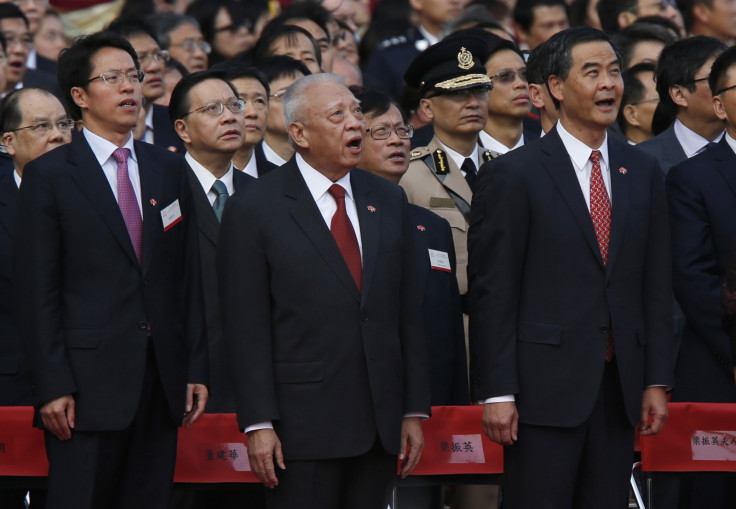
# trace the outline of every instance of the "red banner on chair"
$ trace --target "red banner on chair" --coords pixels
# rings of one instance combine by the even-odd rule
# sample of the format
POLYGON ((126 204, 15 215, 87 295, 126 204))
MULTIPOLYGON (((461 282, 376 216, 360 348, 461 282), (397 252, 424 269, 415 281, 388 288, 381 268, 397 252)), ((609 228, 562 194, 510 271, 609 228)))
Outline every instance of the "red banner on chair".
POLYGON ((724 472, 731 471, 736 472, 736 404, 676 403, 669 403, 669 415, 663 430, 659 435, 641 437, 642 471, 676 472, 719 471, 724 472))

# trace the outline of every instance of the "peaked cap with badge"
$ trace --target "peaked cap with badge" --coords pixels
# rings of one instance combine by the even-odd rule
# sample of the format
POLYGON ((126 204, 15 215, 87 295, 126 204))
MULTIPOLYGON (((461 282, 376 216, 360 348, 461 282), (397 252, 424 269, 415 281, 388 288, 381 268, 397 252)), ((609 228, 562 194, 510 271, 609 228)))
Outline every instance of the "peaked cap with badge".
POLYGON ((493 83, 487 75, 484 64, 487 47, 483 40, 473 37, 463 38, 451 37, 441 41, 425 50, 414 60, 405 74, 404 79, 408 85, 419 90, 423 97, 431 90, 441 94, 478 87, 492 87, 493 83))

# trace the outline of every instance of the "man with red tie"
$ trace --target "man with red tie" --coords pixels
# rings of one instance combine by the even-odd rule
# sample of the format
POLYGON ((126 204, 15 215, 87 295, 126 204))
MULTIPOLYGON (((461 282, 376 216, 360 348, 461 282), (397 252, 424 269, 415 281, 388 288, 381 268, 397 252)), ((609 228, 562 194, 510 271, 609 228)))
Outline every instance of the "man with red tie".
POLYGON ((429 382, 415 271, 411 226, 406 197, 398 186, 354 167, 360 159, 365 126, 359 103, 336 75, 318 74, 298 79, 283 96, 284 116, 297 154, 277 171, 271 172, 226 202, 218 242, 218 272, 224 321, 224 339, 234 383, 235 403, 240 427, 248 434, 249 459, 254 472, 267 487, 268 508, 385 509, 389 485, 396 472, 396 456, 403 460, 402 475, 408 475, 417 464, 424 444, 420 418, 429 416, 429 382))
POLYGON ((26 165, 20 192, 14 243, 14 271, 20 328, 31 372, 37 425, 44 429, 49 467, 47 508, 167 508, 174 467, 178 425, 196 422, 207 402, 207 346, 205 336, 195 223, 190 189, 183 157, 132 138, 142 101, 141 84, 144 78, 135 51, 125 39, 107 31, 84 37, 60 57, 59 80, 72 115, 83 120, 84 128, 73 140, 26 165))
POLYGON ((491 162, 479 172, 478 190, 474 196, 470 234, 470 293, 471 389, 474 399, 484 403, 483 426, 488 437, 505 446, 504 506, 513 509, 581 508, 616 509, 626 507, 636 425, 643 436, 658 433, 667 417, 665 387, 673 384, 669 231, 662 173, 654 159, 608 137, 605 130, 615 120, 623 91, 620 55, 603 32, 578 26, 551 37, 549 90, 559 108, 560 121, 545 137, 491 162))

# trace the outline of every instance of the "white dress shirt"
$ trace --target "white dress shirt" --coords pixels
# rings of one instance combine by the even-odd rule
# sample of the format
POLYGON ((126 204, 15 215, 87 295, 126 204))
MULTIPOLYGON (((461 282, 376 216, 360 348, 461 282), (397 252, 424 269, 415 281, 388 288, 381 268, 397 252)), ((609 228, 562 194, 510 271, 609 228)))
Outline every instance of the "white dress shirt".
MULTIPOLYGON (((118 201, 117 170, 117 162, 112 153, 119 147, 113 143, 97 135, 85 127, 82 132, 100 165, 109 183, 116 201, 118 201)), ((136 153, 134 147, 132 132, 123 148, 127 148, 131 151, 127 161, 129 177, 138 203, 139 211, 142 210, 141 203, 141 184, 136 153)))
MULTIPOLYGON (((212 190, 213 185, 217 179, 212 173, 197 161, 187 152, 185 156, 186 161, 192 169, 200 183, 211 205, 213 205, 217 197, 217 193, 212 190)), ((229 197, 235 192, 233 180, 233 166, 231 162, 230 167, 225 175, 219 179, 225 184, 229 197)))
POLYGON ((154 142, 153 110, 154 109, 152 105, 146 114, 145 120, 146 130, 142 139, 145 143, 153 144, 154 142))
POLYGON ((736 152, 736 139, 727 134, 726 135, 726 140, 729 145, 734 152, 735 154, 736 152))
POLYGON ((267 144, 265 140, 262 141, 262 146, 264 153, 264 155, 268 161, 279 166, 281 166, 287 162, 280 156, 267 144))
POLYGON ((257 164, 256 162, 255 149, 251 155, 250 159, 246 165, 241 171, 255 178, 258 178, 257 164))
MULTIPOLYGON (((675 135, 683 150, 688 159, 701 152, 704 150, 709 141, 687 127, 677 118, 674 123, 674 129, 675 135)), ((724 134, 723 132, 713 141, 716 143, 720 141, 724 134)))
POLYGON ((482 130, 479 134, 480 141, 484 148, 492 151, 502 155, 507 153, 518 148, 522 147, 525 143, 523 134, 515 145, 514 147, 510 148, 505 145, 494 138, 484 131, 482 130))
POLYGON ((20 175, 18 174, 17 170, 14 169, 13 174, 14 179, 17 186, 20 189, 21 184, 22 180, 20 175))

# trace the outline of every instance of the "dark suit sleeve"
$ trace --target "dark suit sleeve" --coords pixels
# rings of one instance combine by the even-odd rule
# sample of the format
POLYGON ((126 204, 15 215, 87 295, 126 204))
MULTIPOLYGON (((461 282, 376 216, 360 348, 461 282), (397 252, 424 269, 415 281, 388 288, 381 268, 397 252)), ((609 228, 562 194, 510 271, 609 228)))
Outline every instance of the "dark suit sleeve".
POLYGON ((26 354, 33 377, 35 403, 39 406, 49 401, 77 390, 66 350, 62 327, 61 282, 63 248, 61 241, 61 230, 59 213, 56 207, 52 181, 43 178, 32 163, 25 168, 19 199, 19 205, 14 236, 14 278, 18 318, 26 354))
POLYGON ((645 388, 654 385, 666 385, 672 387, 674 383, 674 349, 672 329, 672 292, 671 251, 667 241, 670 237, 670 229, 663 173, 657 164, 651 175, 652 184, 649 233, 647 241, 644 276, 644 286, 643 306, 646 343, 645 388))
POLYGON ((475 401, 493 397, 515 394, 519 391, 516 350, 518 306, 529 223, 528 198, 522 177, 507 163, 508 159, 500 158, 483 167, 477 182, 480 192, 473 198, 469 239, 469 281, 471 388, 471 397, 475 401))
POLYGON ((671 226, 673 273, 673 285, 676 297, 686 317, 688 324, 700 338, 708 343, 709 348, 720 356, 728 359, 732 357, 729 339, 722 329, 719 313, 722 276, 719 270, 716 255, 715 244, 706 203, 700 188, 701 184, 693 165, 689 161, 683 165, 675 166, 669 173, 667 179, 667 194, 671 226))
POLYGON ((404 413, 412 413, 416 412, 429 414, 431 410, 430 405, 429 376, 427 356, 427 351, 421 317, 420 305, 421 299, 418 288, 416 272, 414 265, 415 256, 414 252, 413 233, 414 227, 410 218, 408 201, 403 189, 400 189, 402 202, 402 228, 403 232, 402 255, 402 270, 400 327, 401 348, 404 365, 404 413))
POLYGON ((732 362, 736 367, 736 244, 731 251, 724 281, 722 285, 721 296, 721 317, 724 330, 730 337, 733 358, 732 362))
POLYGON ((221 305, 224 323, 224 344, 233 383, 236 409, 240 428, 264 421, 274 421, 279 419, 273 368, 272 344, 270 272, 257 221, 257 207, 249 207, 248 201, 252 193, 248 190, 244 193, 237 193, 227 201, 218 237, 217 262, 221 305))

